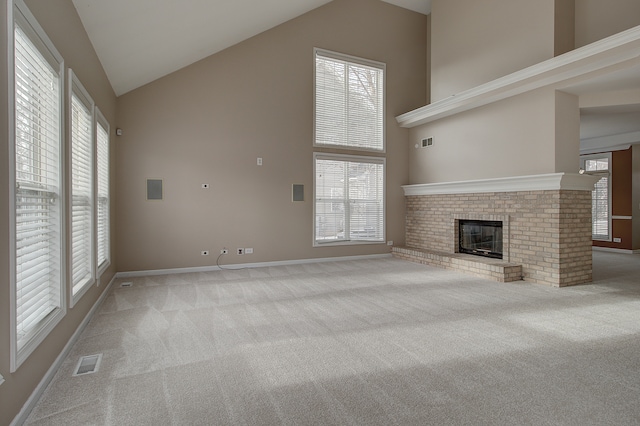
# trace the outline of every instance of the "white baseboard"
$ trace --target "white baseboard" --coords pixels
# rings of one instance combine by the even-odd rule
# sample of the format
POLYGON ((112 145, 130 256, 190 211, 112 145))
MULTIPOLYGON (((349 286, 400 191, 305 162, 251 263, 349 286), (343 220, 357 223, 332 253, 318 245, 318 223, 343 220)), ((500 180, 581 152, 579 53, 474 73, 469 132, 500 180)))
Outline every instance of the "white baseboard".
POLYGON ((316 263, 345 261, 379 259, 393 256, 389 253, 387 254, 364 255, 354 256, 304 259, 296 260, 280 261, 253 263, 237 264, 217 266, 211 266, 180 268, 155 270, 120 272, 116 273, 116 278, 131 278, 147 276, 187 273, 200 272, 207 272, 223 270, 236 270, 240 269, 295 265, 316 263))
POLYGON ((116 276, 114 276, 78 327, 54 362, 48 370, 38 385, 24 405, 21 410, 11 423, 10 426, 18 426, 25 423, 29 415, 39 400, 60 367, 83 331, 90 321, 95 313, 101 305, 109 292, 110 288, 115 281, 116 276))
POLYGON ((606 247, 592 246, 592 249, 595 251, 610 252, 614 253, 627 254, 640 254, 640 250, 621 249, 613 248, 606 247))

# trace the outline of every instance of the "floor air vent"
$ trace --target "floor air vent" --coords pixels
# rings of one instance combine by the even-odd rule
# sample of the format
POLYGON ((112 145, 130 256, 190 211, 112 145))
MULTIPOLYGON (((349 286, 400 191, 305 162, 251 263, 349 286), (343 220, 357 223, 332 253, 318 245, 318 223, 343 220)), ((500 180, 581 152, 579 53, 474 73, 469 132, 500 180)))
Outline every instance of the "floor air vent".
POLYGON ((132 287, 132 282, 122 282, 120 285, 120 287, 132 287))
POLYGON ((77 376, 94 373, 98 371, 99 369, 102 357, 102 354, 98 354, 94 355, 86 356, 81 357, 72 376, 77 376))

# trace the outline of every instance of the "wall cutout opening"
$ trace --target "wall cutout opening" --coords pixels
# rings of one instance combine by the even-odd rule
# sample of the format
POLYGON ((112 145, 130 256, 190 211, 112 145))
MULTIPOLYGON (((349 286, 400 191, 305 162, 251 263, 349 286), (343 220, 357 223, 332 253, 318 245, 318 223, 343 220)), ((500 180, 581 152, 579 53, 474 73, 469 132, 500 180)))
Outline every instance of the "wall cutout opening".
POLYGON ((295 202, 299 202, 304 201, 304 185, 300 184, 293 184, 292 187, 292 201, 295 202))
POLYGON ((162 179, 147 179, 147 200, 163 200, 163 183, 162 179))

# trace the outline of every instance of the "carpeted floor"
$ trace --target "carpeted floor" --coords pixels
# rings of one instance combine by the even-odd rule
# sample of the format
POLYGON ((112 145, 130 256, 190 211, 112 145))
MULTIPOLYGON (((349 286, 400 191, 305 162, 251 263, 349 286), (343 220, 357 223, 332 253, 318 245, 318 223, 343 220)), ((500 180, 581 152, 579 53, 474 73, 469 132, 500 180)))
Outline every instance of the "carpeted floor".
POLYGON ((594 252, 594 284, 558 289, 525 282, 499 283, 393 259, 342 262, 136 278, 131 288, 121 288, 118 281, 26 422, 31 425, 396 425, 640 425, 640 256, 594 252), (77 377, 71 376, 80 356, 103 353, 102 364, 98 373, 77 377))

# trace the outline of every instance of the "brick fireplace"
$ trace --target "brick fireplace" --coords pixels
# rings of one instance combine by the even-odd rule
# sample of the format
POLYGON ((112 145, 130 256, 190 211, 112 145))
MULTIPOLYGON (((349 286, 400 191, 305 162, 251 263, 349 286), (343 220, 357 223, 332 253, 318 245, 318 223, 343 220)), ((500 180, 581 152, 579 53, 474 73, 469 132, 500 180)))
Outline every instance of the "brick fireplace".
POLYGON ((394 247, 394 255, 405 259, 473 273, 502 281, 521 279, 558 287, 584 283, 592 281, 591 192, 595 180, 588 176, 559 173, 554 174, 483 180, 479 181, 405 186, 406 208, 406 247, 394 247), (502 221, 503 226, 503 259, 483 259, 470 255, 458 253, 458 220, 502 221), (500 267, 505 271, 503 275, 494 274, 500 267))

